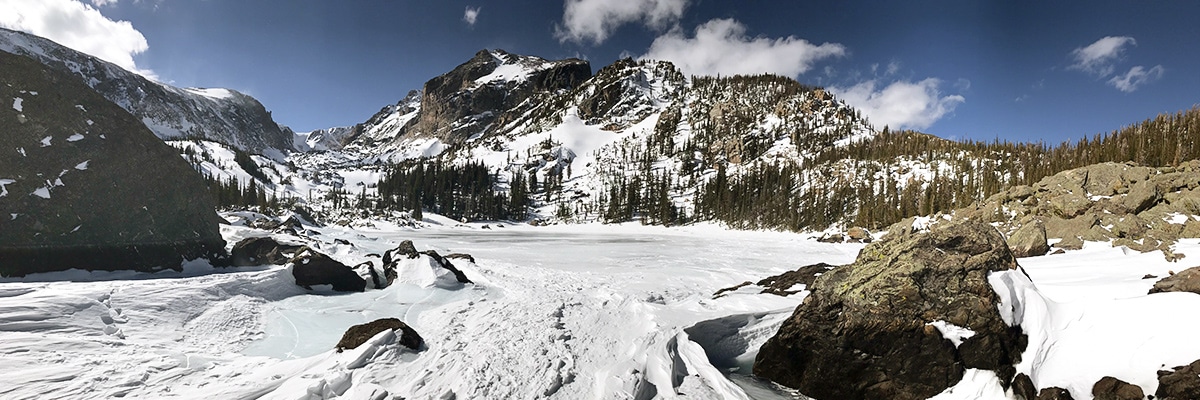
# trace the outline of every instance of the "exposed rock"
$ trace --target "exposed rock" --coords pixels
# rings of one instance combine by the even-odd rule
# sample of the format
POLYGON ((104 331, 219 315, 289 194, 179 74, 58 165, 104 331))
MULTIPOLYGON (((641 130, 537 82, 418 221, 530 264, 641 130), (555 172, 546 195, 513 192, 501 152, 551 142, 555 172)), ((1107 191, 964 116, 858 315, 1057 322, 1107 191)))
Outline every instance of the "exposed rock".
MULTIPOLYGON (((1069 236, 1064 238, 1060 241, 1054 244, 1053 247, 1062 250, 1078 250, 1082 249, 1084 243, 1082 239, 1078 236, 1069 236)), ((1061 254, 1056 252, 1055 254, 1061 254)))
POLYGON ((351 269, 357 270, 361 267, 365 267, 368 272, 370 276, 373 287, 377 289, 384 288, 390 283, 375 270, 373 261, 366 261, 355 266, 351 269))
MULTIPOLYGON (((1007 327, 996 308, 999 300, 987 280, 988 273, 1019 268, 1002 235, 989 225, 978 222, 946 223, 935 224, 928 233, 891 234, 884 240, 866 246, 855 263, 830 270, 814 280, 811 293, 774 335, 762 346, 753 368, 755 374, 821 399, 925 399, 959 382, 965 368, 995 369, 1004 382, 1012 378, 1025 338, 1018 327, 1007 327), (976 332, 958 347, 929 325, 938 320, 976 332)), ((894 227, 888 231, 902 231, 904 227, 894 227)))
POLYGON ((376 335, 387 330, 400 331, 398 342, 409 349, 418 350, 424 343, 423 338, 413 329, 403 322, 396 318, 383 318, 365 324, 355 325, 348 329, 336 346, 338 352, 349 349, 354 349, 361 345, 376 335))
POLYGON ((769 277, 758 281, 757 285, 765 287, 761 293, 768 293, 782 296, 786 296, 800 292, 802 290, 790 290, 799 284, 803 284, 806 289, 812 286, 813 282, 818 276, 836 267, 825 263, 820 263, 802 267, 796 270, 786 272, 782 274, 769 277))
POLYGON ((828 243, 844 243, 844 236, 840 233, 833 233, 831 234, 826 234, 819 238, 817 242, 828 243))
POLYGON ((1161 199, 1161 195, 1158 191, 1157 185, 1153 182, 1145 181, 1136 184, 1132 186, 1128 194, 1123 199, 1122 204, 1128 211, 1129 213, 1136 214, 1148 209, 1161 199))
POLYGON ((1171 371, 1158 371, 1158 376, 1159 386, 1155 393, 1156 398, 1162 400, 1189 400, 1200 399, 1200 359, 1188 365, 1173 368, 1171 371))
POLYGON ((1011 387, 1012 392, 1017 400, 1033 400, 1037 399, 1037 389, 1028 375, 1019 372, 1014 378, 1011 387))
POLYGON ((713 294, 713 299, 723 297, 725 293, 735 291, 743 287, 749 286, 755 284, 750 281, 746 281, 737 285, 720 289, 713 294))
POLYGON ((410 259, 415 258, 420 254, 416 249, 414 243, 410 240, 404 240, 394 249, 389 250, 385 252, 382 261, 385 265, 398 261, 398 257, 403 256, 410 259))
POLYGON ((1047 242, 1046 231, 1044 224, 1039 221, 1027 224, 1016 230, 1013 234, 1008 237, 1007 244, 1015 256, 1019 258, 1026 257, 1041 256, 1046 254, 1050 251, 1050 247, 1047 242))
POLYGON ((1165 292, 1188 292, 1200 294, 1200 267, 1192 267, 1179 272, 1162 279, 1155 283, 1152 289, 1150 289, 1149 294, 1165 292))
POLYGON ((471 263, 475 263, 474 257, 469 254, 463 253, 451 253, 443 257, 450 259, 462 259, 466 260, 471 263))
POLYGON ((859 227, 853 227, 846 231, 846 236, 851 242, 864 243, 870 243, 872 239, 871 233, 867 229, 859 227))
POLYGON ((1035 399, 1040 400, 1074 400, 1069 391, 1065 389, 1056 387, 1042 388, 1035 399))
POLYGON ((1142 279, 1153 279, 1157 278, 1157 276, 1152 274, 1147 274, 1143 276, 1142 279))
MULTIPOLYGON (((0 112, 0 210, 5 210, 0 222, 0 276, 14 276, 70 269, 155 271, 166 268, 179 269, 185 259, 207 258, 220 265, 227 256, 214 203, 200 175, 172 148, 153 135, 140 120, 88 87, 79 76, 42 65, 33 59, 0 51, 0 98, 7 102, 0 112)), ((0 29, 0 42, 12 35, 26 35, 0 29)))
POLYGON ((1145 398, 1143 390, 1139 387, 1110 376, 1106 376, 1101 379, 1093 386, 1092 393, 1094 400, 1141 400, 1145 398))
POLYGON ((348 266, 310 248, 306 246, 300 249, 290 261, 293 269, 292 273, 296 280, 296 284, 311 290, 313 285, 332 285, 334 291, 357 292, 365 291, 366 281, 348 266))
POLYGON ((463 272, 456 267, 449 261, 441 256, 435 250, 428 250, 421 253, 430 257, 441 267, 450 271, 454 274, 457 281, 461 283, 474 283, 469 279, 467 278, 463 272))
POLYGON ((233 266, 253 266, 269 264, 280 265, 287 263, 291 258, 292 254, 303 246, 281 244, 269 237, 252 237, 244 239, 233 246, 231 254, 231 262, 233 266))

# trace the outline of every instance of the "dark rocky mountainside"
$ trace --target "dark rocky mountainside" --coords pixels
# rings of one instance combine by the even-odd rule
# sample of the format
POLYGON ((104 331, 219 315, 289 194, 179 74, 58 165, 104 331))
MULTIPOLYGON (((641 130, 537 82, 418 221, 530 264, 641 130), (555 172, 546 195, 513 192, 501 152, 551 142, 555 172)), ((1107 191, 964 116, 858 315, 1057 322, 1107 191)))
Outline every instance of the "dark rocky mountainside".
POLYGON ((214 203, 198 173, 132 115, 95 92, 77 76, 54 69, 26 57, 0 52, 0 129, 4 136, 0 149, 0 209, 5 210, 0 222, 0 275, 11 276, 73 268, 154 270, 161 268, 179 268, 181 260, 224 255, 224 243, 218 231, 218 220, 214 203))
POLYGON ((263 105, 250 96, 229 89, 183 89, 156 82, 112 64, 37 36, 0 28, 0 50, 33 58, 56 70, 81 77, 86 84, 109 100, 125 109, 148 127, 154 134, 163 139, 204 139, 226 144, 241 150, 261 154, 289 151, 293 146, 293 133, 277 124, 263 105))
POLYGON ((771 339, 762 346, 754 363, 754 374, 796 389, 818 399, 926 399, 961 381, 965 368, 994 370, 1004 383, 1011 381, 1026 339, 1020 328, 1007 326, 996 307, 1001 301, 988 282, 988 272, 1019 269, 1001 234, 992 227, 978 222, 937 224, 929 233, 897 232, 864 248, 854 263, 824 272, 810 287, 811 293, 771 339))

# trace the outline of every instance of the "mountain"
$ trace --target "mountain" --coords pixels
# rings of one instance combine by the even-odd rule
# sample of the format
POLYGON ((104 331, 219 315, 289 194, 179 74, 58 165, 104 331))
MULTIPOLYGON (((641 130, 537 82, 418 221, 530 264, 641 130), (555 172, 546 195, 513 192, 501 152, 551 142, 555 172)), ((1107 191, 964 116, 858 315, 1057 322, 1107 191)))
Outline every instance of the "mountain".
POLYGON ((0 111, 0 129, 5 136, 0 153, 0 208, 6 211, 0 222, 0 275, 10 276, 75 268, 94 270, 179 268, 182 260, 224 255, 224 242, 220 235, 214 201, 207 193, 203 179, 174 150, 157 138, 133 115, 93 91, 79 76, 54 69, 26 57, 0 51, 0 97, 7 107, 0 111))
POLYGON ((192 138, 210 140, 226 144, 243 151, 272 155, 282 159, 282 153, 291 149, 293 144, 292 133, 276 123, 264 106, 252 97, 229 89, 179 88, 151 80, 117 66, 34 35, 0 28, 0 51, 31 57, 57 70, 79 76, 91 87, 109 100, 121 106, 143 122, 154 134, 163 139, 177 139, 192 138))

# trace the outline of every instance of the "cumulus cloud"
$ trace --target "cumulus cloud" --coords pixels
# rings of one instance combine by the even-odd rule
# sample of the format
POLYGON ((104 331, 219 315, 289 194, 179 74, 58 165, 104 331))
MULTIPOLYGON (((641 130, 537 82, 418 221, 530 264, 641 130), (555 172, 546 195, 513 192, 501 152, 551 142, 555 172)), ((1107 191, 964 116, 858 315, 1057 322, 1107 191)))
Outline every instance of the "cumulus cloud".
POLYGON ((1129 93, 1135 91, 1141 85, 1155 81, 1161 78, 1166 71, 1160 64, 1148 69, 1140 65, 1132 67, 1126 74, 1114 76, 1107 82, 1122 92, 1129 93))
POLYGON ((713 19, 697 27, 693 37, 688 37, 679 29, 675 29, 655 39, 647 52, 639 58, 671 61, 686 74, 701 75, 726 75, 771 73, 791 77, 795 77, 810 70, 814 63, 823 59, 845 55, 847 51, 844 46, 834 43, 815 45, 805 40, 791 36, 783 38, 748 37, 744 25, 732 19, 713 19))
POLYGON ((1109 36, 1100 39, 1090 45, 1074 49, 1070 54, 1075 62, 1067 68, 1077 70, 1103 77, 1111 74, 1115 71, 1114 63, 1119 60, 1126 49, 1131 46, 1136 46, 1136 39, 1126 36, 1109 36))
POLYGON ((480 11, 480 7, 474 7, 467 6, 464 11, 463 20, 470 26, 474 26, 477 20, 480 11))
POLYGON ((98 7, 103 7, 108 5, 112 5, 116 4, 119 0, 91 0, 92 4, 96 5, 98 7))
POLYGON ((953 112, 958 105, 966 101, 962 95, 943 95, 939 89, 941 81, 935 78, 928 78, 917 82, 902 80, 893 82, 879 89, 879 79, 874 79, 862 82, 848 88, 830 88, 839 98, 864 112, 872 123, 878 128, 885 126, 921 130, 932 126, 936 121, 953 112))
POLYGON ((562 42, 590 43, 596 45, 603 43, 618 27, 629 23, 641 23, 650 28, 659 30, 666 29, 679 20, 688 4, 688 0, 565 0, 563 19, 556 27, 555 36, 562 42))
MULTIPOLYGON (((63 45, 113 63, 125 69, 153 78, 152 71, 139 69, 134 60, 134 56, 148 50, 148 44, 144 36, 127 21, 114 21, 102 15, 96 8, 75 0, 0 0, 0 9, 7 10, 0 14, 0 27, 21 31, 44 37, 63 45)), ((114 1, 103 0, 96 3, 108 4, 114 1)))

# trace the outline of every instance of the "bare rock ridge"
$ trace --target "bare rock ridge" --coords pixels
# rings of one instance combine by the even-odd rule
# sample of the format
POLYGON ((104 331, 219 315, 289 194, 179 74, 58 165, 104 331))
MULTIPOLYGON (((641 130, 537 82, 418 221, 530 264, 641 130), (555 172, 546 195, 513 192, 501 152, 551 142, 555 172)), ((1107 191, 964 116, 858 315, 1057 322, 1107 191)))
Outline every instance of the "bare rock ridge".
POLYGON ((1043 255, 1048 249, 1041 238, 1060 239, 1053 247, 1078 250, 1084 241, 1112 241, 1112 246, 1123 246, 1142 252, 1161 250, 1170 261, 1179 258, 1170 248, 1178 239, 1200 237, 1200 221, 1192 217, 1200 208, 1200 161, 1193 160, 1174 167, 1157 168, 1117 163, 1101 163, 1067 171, 1045 178, 1033 186, 1017 186, 992 196, 980 203, 954 212, 955 218, 963 218, 997 224, 1002 231, 1010 233, 1009 244, 1022 256, 1043 255))
POLYGON ((250 96, 228 89, 179 88, 153 81, 117 66, 34 35, 0 28, 0 51, 27 56, 61 72, 81 77, 86 84, 106 98, 131 113, 161 139, 199 138, 223 143, 248 152, 262 154, 287 151, 293 148, 293 133, 277 124, 262 104, 250 96))
POLYGON ((572 59, 549 61, 537 57, 516 55, 500 50, 481 50, 472 59, 448 72, 426 82, 422 91, 419 115, 404 127, 405 134, 426 135, 440 139, 447 143, 459 143, 478 133, 482 132, 504 112, 518 106, 538 93, 552 93, 559 90, 569 90, 591 77, 591 67, 587 61, 572 59))
POLYGON ((224 257, 224 241, 218 231, 219 217, 214 213, 215 205, 198 173, 131 114, 98 94, 78 76, 49 67, 30 58, 0 51, 0 132, 4 133, 0 155, 0 209, 5 210, 0 222, 0 275, 13 276, 75 268, 94 270, 129 269, 151 271, 166 268, 178 269, 184 259, 224 257))
POLYGON ((1019 326, 1007 326, 996 308, 1000 301, 987 280, 988 273, 1019 268, 1002 235, 991 226, 978 222, 940 224, 925 233, 898 232, 867 246, 853 264, 834 268, 817 277, 810 288, 811 293, 771 339, 762 346, 754 364, 753 374, 799 390, 817 399, 926 399, 961 381, 965 368, 993 370, 1006 383, 1011 381, 1026 339, 1019 326))

